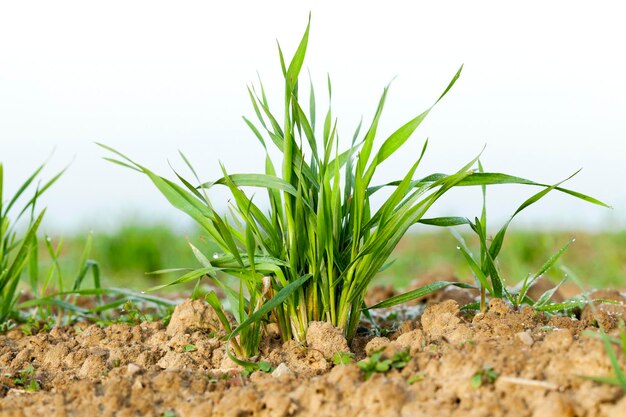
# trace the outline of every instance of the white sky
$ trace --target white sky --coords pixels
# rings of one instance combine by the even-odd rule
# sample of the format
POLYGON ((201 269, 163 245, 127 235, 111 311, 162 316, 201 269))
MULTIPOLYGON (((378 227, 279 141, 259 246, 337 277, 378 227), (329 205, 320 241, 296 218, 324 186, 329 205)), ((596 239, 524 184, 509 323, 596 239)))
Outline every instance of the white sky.
MULTIPOLYGON (((282 90, 275 42, 277 38, 290 58, 305 27, 309 9, 312 13, 310 45, 305 65, 311 72, 321 101, 328 71, 333 81, 333 105, 342 137, 348 140, 361 114, 369 122, 383 86, 395 76, 383 118, 380 139, 431 105, 461 64, 466 64, 461 79, 420 128, 404 152, 382 165, 379 180, 399 178, 418 152, 422 139, 430 137, 430 147, 420 174, 457 169, 487 145, 483 160, 487 169, 554 183, 581 167, 585 168, 568 186, 593 195, 615 206, 608 211, 565 197, 553 196, 527 211, 518 224, 564 227, 626 226, 626 194, 623 183, 626 171, 626 69, 624 9, 620 2, 544 1, 509 2, 495 1, 386 2, 352 1, 234 1, 228 2, 84 1, 0 2, 0 154, 10 190, 55 149, 47 174, 75 158, 69 171, 44 201, 48 208, 48 228, 57 231, 111 226, 125 211, 141 211, 144 218, 166 217, 173 222, 185 221, 142 176, 101 160, 104 153, 92 143, 99 140, 170 176, 167 157, 179 167, 176 150, 184 150, 205 180, 218 179, 220 159, 230 172, 260 172, 263 162, 259 146, 239 116, 254 116, 244 87, 261 73, 273 106, 281 110, 282 90)), ((500 188, 490 193, 492 216, 503 220, 530 192, 519 188, 500 188)), ((479 206, 479 193, 464 191, 441 202, 433 214, 477 215, 479 206)))

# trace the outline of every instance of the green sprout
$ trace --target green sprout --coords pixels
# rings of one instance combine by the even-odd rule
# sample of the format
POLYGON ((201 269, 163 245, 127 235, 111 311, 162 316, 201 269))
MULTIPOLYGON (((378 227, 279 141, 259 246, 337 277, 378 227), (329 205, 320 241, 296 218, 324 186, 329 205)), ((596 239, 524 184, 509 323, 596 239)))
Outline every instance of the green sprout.
POLYGON ((244 364, 244 369, 241 374, 244 376, 250 376, 253 372, 257 371, 267 373, 272 373, 275 369, 269 362, 263 361, 259 361, 258 363, 246 362, 244 364))
POLYGON ((397 352, 390 358, 386 358, 383 352, 379 351, 374 353, 368 358, 358 362, 357 364, 363 373, 366 380, 370 378, 375 373, 385 373, 393 369, 401 369, 406 367, 411 358, 408 351, 401 351, 397 352))
POLYGON ((498 378, 499 374, 490 367, 485 367, 485 368, 477 372, 471 377, 470 384, 473 388, 477 389, 484 385, 489 384, 493 384, 496 380, 498 378))
POLYGON ((335 352, 332 357, 332 360, 335 365, 345 365, 353 363, 354 358, 354 354, 350 352, 335 352))
POLYGON ((425 379, 425 375, 423 372, 419 372, 415 374, 414 374, 407 379, 407 383, 410 385, 412 385, 418 382, 420 382, 425 379))
POLYGON ((23 388, 25 390, 31 392, 35 392, 41 389, 41 384, 37 376, 35 369, 31 363, 23 369, 17 372, 17 375, 13 376, 13 381, 17 387, 23 388))

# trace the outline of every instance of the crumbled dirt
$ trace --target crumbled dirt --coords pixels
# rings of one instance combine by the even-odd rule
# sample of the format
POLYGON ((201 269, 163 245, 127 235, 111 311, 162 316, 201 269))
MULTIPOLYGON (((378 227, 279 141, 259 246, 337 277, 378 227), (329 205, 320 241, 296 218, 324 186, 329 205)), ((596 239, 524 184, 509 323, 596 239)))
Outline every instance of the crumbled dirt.
MULTIPOLYGON (((597 332, 598 328, 592 325, 601 321, 590 312, 591 318, 550 317, 527 308, 515 312, 501 300, 492 300, 486 313, 473 315, 460 311, 458 299, 462 295, 455 291, 454 298, 429 304, 419 318, 399 323, 388 333, 360 332, 350 347, 356 359, 380 351, 388 358, 401 351, 409 351, 411 359, 403 369, 393 369, 386 373, 375 373, 367 381, 357 365, 334 365, 331 359, 335 352, 349 351, 348 344, 339 331, 326 323, 311 323, 306 343, 281 343, 274 329, 269 328, 262 344, 260 359, 270 362, 275 369, 271 373, 257 372, 247 376, 227 357, 216 318, 204 303, 188 301, 178 306, 167 328, 158 322, 135 325, 117 324, 102 328, 96 325, 55 328, 49 332, 26 336, 17 328, 0 336, 0 415, 5 416, 251 416, 562 416, 626 416, 626 398, 620 388, 591 381, 583 376, 612 376, 612 368, 602 342, 582 333, 585 329, 597 332), (497 377, 484 380, 479 388, 472 385, 472 376, 488 372, 497 377), (34 380, 36 391, 27 391, 24 379, 34 380)), ((623 310, 607 311, 606 330, 612 333, 623 310)), ((595 294, 598 299, 607 299, 607 294, 595 294)), ((620 356, 622 367, 626 361, 620 356)))
POLYGON ((182 304, 178 305, 173 314, 167 327, 167 336, 177 336, 197 330, 212 332, 221 332, 221 327, 220 322, 218 317, 214 310, 210 308, 207 304, 199 300, 185 300, 182 304))

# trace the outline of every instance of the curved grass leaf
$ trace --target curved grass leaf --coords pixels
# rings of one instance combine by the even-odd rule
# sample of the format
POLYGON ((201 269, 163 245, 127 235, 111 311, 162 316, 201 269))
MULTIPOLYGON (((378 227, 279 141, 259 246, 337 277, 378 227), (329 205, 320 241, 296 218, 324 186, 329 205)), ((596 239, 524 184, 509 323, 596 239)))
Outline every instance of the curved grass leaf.
MULTIPOLYGON (((547 304, 557 291, 567 279, 567 277, 566 277, 560 281, 556 286, 544 292, 536 301, 533 305, 535 308, 543 306, 547 304)), ((524 296, 526 296, 526 293, 524 293, 524 296)))
POLYGON ((390 307, 423 297, 424 296, 442 289, 448 286, 456 286, 462 288, 468 288, 475 289, 476 287, 466 283, 460 282, 437 281, 426 285, 417 289, 391 297, 372 306, 365 308, 367 310, 390 307))
MULTIPOLYGON (((538 272, 533 275, 530 279, 525 279, 519 295, 520 300, 526 297, 528 291, 537 279, 547 272, 552 267, 575 240, 576 239, 572 239, 564 245, 552 256, 543 265, 538 272)), ((567 276, 559 285, 548 292, 553 291, 548 298, 548 301, 552 295, 558 288, 567 278, 567 276)), ((545 302, 540 304, 538 299, 537 302, 541 305, 545 304, 545 302)))
POLYGON ((312 277, 312 274, 306 274, 282 288, 278 293, 252 314, 231 333, 228 338, 230 340, 254 323, 258 322, 261 318, 279 306, 293 293, 298 289, 312 277))
POLYGON ((310 24, 310 15, 309 20, 307 27, 294 56, 287 70, 286 77, 287 84, 292 92, 295 87, 305 56, 308 43, 310 24))
MULTIPOLYGON (((316 119, 318 115, 312 85, 307 110, 300 100, 298 82, 308 46, 310 21, 291 62, 286 66, 282 50, 278 44, 280 64, 285 80, 283 120, 278 121, 274 109, 270 110, 262 82, 247 89, 258 122, 244 121, 264 147, 265 174, 227 174, 223 168, 223 177, 212 183, 201 183, 189 162, 181 155, 201 186, 196 188, 176 172, 183 187, 155 174, 110 148, 120 159, 117 163, 137 169, 148 176, 169 202, 197 221, 216 242, 222 253, 215 258, 209 259, 195 248, 194 253, 202 266, 213 272, 208 274, 227 295, 239 326, 230 332, 228 339, 237 355, 247 357, 256 354, 264 319, 268 319, 277 325, 283 340, 304 340, 309 320, 326 320, 344 330, 348 339, 352 338, 361 317, 364 295, 373 278, 385 265, 394 248, 412 225, 418 223, 440 226, 470 225, 481 237, 481 257, 476 263, 463 244, 463 253, 471 264, 479 284, 497 296, 508 295, 489 250, 486 226, 486 212, 473 223, 463 217, 426 218, 426 213, 445 193, 457 186, 482 186, 509 183, 548 187, 522 178, 495 173, 484 173, 478 156, 452 175, 433 174, 417 180, 413 179, 427 145, 400 182, 369 187, 378 166, 400 150, 432 109, 448 92, 460 76, 462 66, 432 106, 403 125, 378 144, 377 132, 389 87, 385 87, 368 130, 360 138, 360 124, 347 150, 341 150, 336 117, 328 104, 320 134, 316 136, 316 119), (227 186, 232 197, 229 208, 231 216, 216 214, 204 190, 218 184, 227 186), (268 215, 239 187, 260 187, 267 191, 270 206, 268 215), (377 211, 373 209, 370 197, 377 191, 388 186, 396 186, 377 211), (220 281, 215 274, 218 270, 237 278, 238 285, 231 287, 220 281), (266 146, 270 141, 277 147, 281 161, 276 161, 280 178, 266 146)), ((472 287, 467 284, 444 282, 404 294, 371 308, 394 305, 450 285, 472 287)), ((557 186, 552 188, 598 204, 597 200, 557 186)), ((332 95, 329 76, 328 81, 329 103, 332 95)), ((214 297, 210 297, 215 307, 219 307, 214 297)), ((198 277, 190 270, 188 277, 198 277)), ((227 354, 237 360, 229 349, 227 354)), ((236 362, 251 366, 249 362, 236 362)))
MULTIPOLYGON (((286 192, 294 196, 297 196, 297 190, 290 184, 279 177, 263 174, 229 174, 228 177, 233 184, 237 186, 244 186, 259 187, 269 189, 273 189, 286 192)), ((216 184, 227 185, 227 179, 223 177, 212 183, 203 183, 197 188, 209 188, 216 184)))
POLYGON ((191 281, 202 277, 206 275, 210 276, 219 270, 221 268, 211 267, 205 267, 187 273, 178 278, 171 282, 166 284, 156 286, 147 290, 152 292, 175 285, 191 281))
MULTIPOLYGON (((546 304, 535 308, 537 311, 550 312, 560 312, 573 309, 581 309, 591 302, 590 300, 582 299, 573 299, 562 302, 546 304)), ((596 303, 596 300, 592 301, 596 303)))

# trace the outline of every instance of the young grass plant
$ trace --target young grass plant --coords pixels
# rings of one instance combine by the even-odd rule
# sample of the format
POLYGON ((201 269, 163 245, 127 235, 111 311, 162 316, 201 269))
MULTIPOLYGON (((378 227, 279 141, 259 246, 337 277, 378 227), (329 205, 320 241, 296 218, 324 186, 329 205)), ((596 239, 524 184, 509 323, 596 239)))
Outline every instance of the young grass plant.
MULTIPOLYGON (((21 185, 13 195, 5 202, 4 197, 4 171, 2 163, 0 163, 0 326, 15 314, 15 307, 18 285, 25 269, 37 262, 36 254, 37 248, 37 232, 46 210, 37 211, 36 204, 39 197, 60 178, 63 172, 59 172, 46 183, 34 185, 45 165, 39 166, 21 185)), ((31 275, 30 282, 32 287, 35 278, 31 275)))
MULTIPOLYGON (((181 185, 159 175, 111 148, 100 145, 118 157, 106 159, 147 175, 169 202, 195 220, 219 246, 221 253, 209 256, 191 247, 203 268, 188 271, 172 284, 209 277, 225 293, 237 323, 233 328, 218 298, 210 293, 207 300, 220 317, 237 354, 247 358, 257 353, 261 333, 267 321, 276 323, 283 339, 304 341, 309 321, 326 321, 342 329, 349 341, 354 336, 363 310, 365 293, 373 278, 385 265, 394 248, 412 224, 423 223, 445 226, 458 223, 458 218, 425 219, 428 209, 449 190, 458 186, 483 186, 493 184, 524 184, 550 188, 546 185, 503 174, 476 172, 477 156, 453 174, 432 174, 419 179, 414 178, 427 147, 426 140, 402 180, 375 186, 371 184, 379 167, 404 146, 432 109, 448 92, 460 76, 459 70, 433 105, 400 127, 376 147, 378 129, 389 87, 385 87, 369 127, 361 134, 361 124, 357 128, 347 149, 341 151, 336 119, 329 104, 322 122, 318 123, 314 88, 309 81, 308 105, 302 101, 300 94, 305 87, 299 80, 309 39, 308 26, 292 59, 287 66, 280 45, 278 50, 284 81, 283 122, 279 123, 277 113, 271 110, 262 83, 247 89, 258 121, 244 120, 265 151, 265 174, 231 174, 222 166, 222 177, 212 182, 201 182, 188 159, 180 153, 195 179, 191 181, 176 173, 181 185), (227 187, 232 196, 231 216, 224 216, 216 211, 207 193, 218 186, 227 187), (266 190, 269 202, 269 213, 265 213, 240 187, 256 187, 266 190), (392 191, 379 207, 372 206, 371 197, 386 186, 392 191), (219 272, 239 278, 239 282, 233 289, 223 281, 219 272), (272 144, 283 156, 279 164, 271 159, 269 149, 272 144)), ((393 305, 453 283, 438 284, 405 295, 377 307, 393 305)), ((329 79, 327 96, 331 99, 331 84, 329 79)))
MULTIPOLYGON (((570 179, 580 171, 558 183, 544 188, 524 201, 498 231, 491 240, 487 235, 487 224, 486 187, 482 185, 483 204, 480 218, 476 217, 473 222, 467 218, 457 218, 456 222, 450 222, 451 226, 456 225, 467 224, 479 239, 480 251, 477 261, 459 233, 451 229, 459 244, 457 248, 462 254, 474 275, 477 285, 480 289, 480 311, 484 312, 486 308, 486 293, 495 298, 507 298, 516 308, 523 304, 528 304, 539 310, 550 310, 549 301, 559 287, 563 284, 564 280, 555 287, 547 291, 536 300, 530 299, 527 295, 530 287, 558 261, 561 256, 576 239, 571 240, 561 247, 554 255, 550 257, 536 273, 527 275, 513 291, 507 288, 498 263, 498 256, 501 251, 506 233, 513 219, 524 210, 540 200, 553 190, 561 191, 588 202, 607 207, 607 205, 591 197, 559 187, 562 183, 570 179)), ((483 165, 478 161, 479 172, 483 173, 483 165)))

